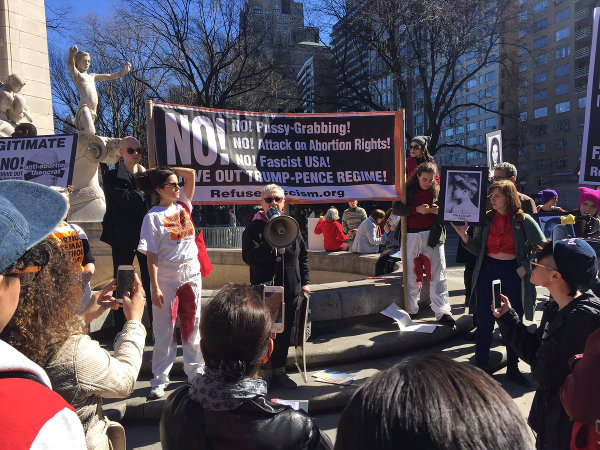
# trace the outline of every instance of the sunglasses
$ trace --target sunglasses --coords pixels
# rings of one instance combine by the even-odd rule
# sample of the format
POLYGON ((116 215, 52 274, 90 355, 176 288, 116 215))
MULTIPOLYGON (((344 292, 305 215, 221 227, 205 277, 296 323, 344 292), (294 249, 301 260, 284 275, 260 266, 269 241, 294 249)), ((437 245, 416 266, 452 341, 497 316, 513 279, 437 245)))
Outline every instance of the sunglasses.
POLYGON ((557 270, 558 269, 554 268, 540 264, 536 261, 538 261, 537 258, 530 261, 530 269, 533 270, 535 266, 538 266, 543 267, 550 270, 557 271, 557 270))
POLYGON ((182 181, 180 182, 175 182, 167 183, 161 186, 164 188, 168 186, 173 188, 174 189, 178 189, 176 188, 184 186, 184 182, 182 181))
POLYGON ((138 148, 130 147, 132 148, 127 148, 127 153, 131 155, 135 153, 139 154, 140 155, 144 154, 145 150, 145 149, 140 147, 138 148))
POLYGON ((413 145, 409 146, 410 149, 414 149, 416 150, 421 149, 421 146, 417 145, 413 145))
POLYGON ((5 278, 19 278, 21 282, 21 286, 25 286, 29 284, 35 277, 27 277, 27 282, 24 282, 23 274, 38 273, 42 270, 42 266, 30 266, 20 269, 12 269, 7 271, 2 274, 5 278))
POLYGON ((262 199, 269 204, 273 202, 278 203, 282 202, 285 199, 282 197, 266 197, 262 199))

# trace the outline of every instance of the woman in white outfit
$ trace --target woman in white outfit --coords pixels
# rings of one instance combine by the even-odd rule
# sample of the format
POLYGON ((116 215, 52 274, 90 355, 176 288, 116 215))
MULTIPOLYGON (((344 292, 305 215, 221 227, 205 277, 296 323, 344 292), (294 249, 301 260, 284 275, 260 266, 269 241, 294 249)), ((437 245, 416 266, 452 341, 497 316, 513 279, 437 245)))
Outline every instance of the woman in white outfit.
POLYGON ((175 360, 177 348, 176 344, 175 323, 179 315, 184 362, 184 370, 190 383, 195 375, 204 371, 204 362, 201 354, 199 325, 201 302, 201 275, 194 229, 189 212, 195 188, 195 170, 183 168, 157 167, 137 175, 136 182, 139 188, 152 199, 153 206, 148 212, 143 221, 138 250, 147 255, 152 297, 154 344, 152 360, 152 371, 154 376, 150 383, 151 389, 148 399, 154 399, 162 397, 169 382, 169 372, 175 360), (178 179, 178 175, 184 179, 183 188, 178 179))

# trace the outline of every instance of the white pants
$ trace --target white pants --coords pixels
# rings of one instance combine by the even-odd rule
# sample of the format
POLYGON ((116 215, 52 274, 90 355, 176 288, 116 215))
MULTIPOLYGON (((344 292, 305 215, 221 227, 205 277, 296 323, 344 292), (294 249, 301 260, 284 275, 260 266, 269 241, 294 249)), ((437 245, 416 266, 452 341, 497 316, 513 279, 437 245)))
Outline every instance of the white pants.
POLYGON ((169 373, 176 358, 177 346, 175 325, 178 316, 180 320, 180 328, 182 340, 184 364, 184 371, 191 383, 196 374, 204 372, 204 362, 200 348, 200 334, 199 327, 200 319, 202 282, 199 262, 182 265, 158 265, 158 284, 163 295, 164 303, 161 309, 153 304, 153 330, 155 339, 152 358, 152 370, 154 377, 150 382, 152 387, 162 386, 166 387, 169 382, 169 373))
POLYGON ((431 306, 437 320, 445 314, 451 314, 447 285, 444 246, 440 244, 433 248, 427 246, 429 230, 415 233, 407 233, 406 245, 407 249, 407 278, 408 298, 405 303, 406 311, 410 314, 415 314, 419 311, 418 302, 420 295, 423 277, 423 267, 429 281, 431 306))

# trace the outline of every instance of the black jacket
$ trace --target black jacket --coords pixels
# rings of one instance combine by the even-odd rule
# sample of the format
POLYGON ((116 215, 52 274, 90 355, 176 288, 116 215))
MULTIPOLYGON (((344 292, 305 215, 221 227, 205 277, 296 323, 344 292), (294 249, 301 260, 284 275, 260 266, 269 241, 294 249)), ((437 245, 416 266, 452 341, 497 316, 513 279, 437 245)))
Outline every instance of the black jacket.
POLYGON ((123 163, 118 163, 113 170, 103 171, 103 187, 107 203, 106 210, 102 223, 103 229, 100 240, 107 243, 112 247, 118 247, 136 249, 140 239, 140 233, 143 220, 149 208, 143 193, 136 188, 133 175, 128 173, 123 163))
POLYGON ((507 340, 509 344, 525 362, 531 365, 532 375, 539 387, 535 394, 528 419, 529 424, 537 434, 536 447, 542 449, 568 449, 571 436, 572 425, 561 403, 559 393, 561 386, 570 372, 569 359, 576 354, 582 353, 587 339, 592 332, 600 327, 600 300, 588 291, 559 310, 556 302, 551 301, 545 307, 540 326, 532 332, 520 321, 515 311, 511 309, 497 320, 502 334, 507 340))
POLYGON ((166 450, 173 449, 255 450, 286 449, 328 450, 333 447, 328 437, 322 433, 308 415, 302 411, 295 411, 291 407, 269 402, 262 395, 246 401, 236 409, 228 411, 212 411, 206 410, 188 396, 189 385, 184 385, 171 394, 164 405, 160 422, 160 435, 162 448, 166 450))
POLYGON ((284 258, 285 268, 284 284, 282 281, 281 257, 276 254, 276 250, 264 240, 264 229, 267 222, 259 220, 253 220, 244 231, 242 237, 242 257, 245 263, 250 266, 250 284, 270 283, 274 279, 274 285, 284 286, 286 299, 296 299, 300 293, 303 286, 309 284, 309 273, 308 252, 304 241, 300 234, 292 244, 285 248, 284 258))

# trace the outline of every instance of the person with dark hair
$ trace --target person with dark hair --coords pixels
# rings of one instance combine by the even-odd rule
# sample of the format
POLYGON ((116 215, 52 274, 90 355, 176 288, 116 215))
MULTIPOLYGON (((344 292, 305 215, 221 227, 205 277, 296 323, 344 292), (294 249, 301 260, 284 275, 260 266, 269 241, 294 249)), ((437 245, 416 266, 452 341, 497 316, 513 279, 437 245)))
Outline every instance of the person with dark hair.
MULTIPOLYGON (((50 379, 41 367, 5 341, 0 339, 0 428, 2 432, 2 447, 9 449, 34 448, 61 449, 86 449, 85 439, 82 425, 74 409, 58 394, 52 391, 50 379)), ((18 307, 21 288, 25 286, 42 271, 50 256, 35 246, 47 237, 63 218, 66 212, 66 202, 60 194, 38 183, 12 180, 0 181, 0 333, 11 322, 18 307)), ((31 340, 38 340, 39 336, 32 336, 31 340)))
POLYGON ((190 214, 192 207, 191 202, 195 189, 195 170, 188 168, 175 168, 160 166, 137 174, 136 183, 153 205, 144 218, 137 250, 147 255, 152 298, 154 343, 152 359, 152 371, 154 376, 150 382, 151 388, 148 399, 152 400, 162 397, 169 382, 169 372, 175 360, 177 347, 174 337, 176 319, 179 315, 184 364, 184 370, 190 382, 196 374, 203 372, 204 364, 200 350, 200 337, 199 328, 202 284, 200 263, 198 259, 198 249, 195 239, 195 231, 190 214), (178 175, 184 179, 183 183, 179 182, 178 175))
MULTIPOLYGON (((517 171, 515 166, 508 162, 501 162, 494 167, 493 176, 493 182, 507 180, 512 182, 516 187, 517 171)), ((533 199, 523 193, 518 192, 518 196, 520 200, 523 212, 532 216, 537 212, 537 208, 533 199)))
POLYGON ((398 239, 399 235, 399 231, 398 227, 399 223, 399 217, 392 214, 391 207, 386 213, 384 221, 387 226, 384 226, 383 242, 381 248, 381 253, 375 265, 375 277, 380 276, 394 271, 395 263, 401 260, 398 254, 400 248, 400 244, 398 239), (385 232, 386 229, 390 231, 385 232))
POLYGON ((537 213, 552 213, 556 214, 559 213, 566 213, 567 211, 557 206, 558 200, 558 194, 555 190, 549 189, 545 189, 537 193, 540 197, 541 201, 541 205, 537 205, 537 213))
POLYGON ((406 311, 413 316, 419 312, 418 301, 420 297, 423 275, 425 269, 430 288, 431 307, 437 320, 444 325, 455 328, 456 324, 451 314, 447 285, 444 244, 446 238, 445 229, 438 219, 438 208, 437 203, 439 192, 439 185, 436 180, 437 168, 431 161, 420 164, 406 184, 406 205, 400 201, 393 202, 392 211, 397 216, 407 216, 407 232, 406 245, 407 261, 403 262, 407 268, 408 279, 406 281, 408 288, 408 297, 406 301, 406 311))
MULTIPOLYGON (((492 183, 488 191, 492 209, 486 213, 486 225, 476 227, 472 238, 467 235, 467 221, 462 225, 451 224, 459 235, 467 250, 478 257, 473 275, 473 284, 470 296, 470 313, 476 313, 477 329, 475 343, 475 354, 476 364, 484 370, 488 369, 489 358, 494 326, 494 319, 490 308, 492 304, 492 280, 500 279, 502 291, 516 299, 522 299, 522 279, 525 284, 523 302, 517 300, 515 308, 519 317, 526 316, 529 320, 533 319, 536 298, 528 287, 531 270, 529 264, 530 255, 528 249, 536 247, 545 241, 539 226, 530 215, 523 213, 515 184, 505 180, 492 183)), ((508 347, 507 352, 507 378, 524 385, 529 383, 518 370, 518 355, 508 347)))
POLYGON ((500 145, 499 141, 497 137, 493 137, 491 141, 490 157, 489 166, 491 170, 495 170, 494 169, 498 164, 502 162, 501 160, 500 149, 500 145))
MULTIPOLYGON (((103 188, 106 198, 106 211, 102 221, 102 231, 100 239, 111 247, 113 270, 113 277, 116 278, 119 265, 132 265, 135 257, 138 261, 142 283, 146 299, 148 317, 152 325, 152 307, 149 275, 146 255, 137 250, 143 220, 149 208, 148 202, 143 192, 136 187, 135 176, 146 171, 141 162, 145 150, 136 138, 130 136, 119 140, 119 150, 120 160, 113 169, 102 172, 103 188)), ((116 329, 121 330, 126 321, 122 308, 112 311, 116 329)))
POLYGON ((409 180, 415 172, 420 164, 427 162, 432 163, 436 169, 436 183, 440 184, 439 172, 433 156, 429 152, 428 148, 431 137, 429 136, 415 136, 411 141, 409 146, 410 154, 406 161, 406 179, 409 180))
MULTIPOLYGON (((379 226, 385 217, 385 212, 379 209, 376 209, 372 211, 370 216, 360 224, 357 230, 351 251, 355 253, 366 254, 375 253, 379 253, 379 246, 383 244, 383 238, 379 226)), ((389 232, 389 225, 385 223, 384 227, 385 233, 389 232)))
POLYGON ((352 247, 357 230, 361 223, 368 218, 367 214, 364 208, 358 206, 358 200, 352 200, 348 201, 349 208, 343 211, 342 216, 342 231, 349 236, 347 242, 351 251, 352 247))
POLYGON ((335 449, 347 450, 438 449, 450 450, 459 449, 532 449, 534 446, 517 405, 495 380, 479 369, 467 364, 456 362, 446 356, 432 354, 413 359, 409 359, 372 377, 356 391, 344 409, 338 424, 335 449))
POLYGON ((48 255, 48 263, 22 290, 21 300, 13 319, 5 329, 2 338, 40 365, 44 365, 55 390, 76 409, 77 414, 84 427, 87 446, 91 449, 125 449, 125 431, 121 425, 108 419, 102 411, 102 398, 125 398, 132 393, 141 365, 146 331, 141 322, 145 302, 141 293, 141 285, 137 276, 133 293, 124 296, 122 306, 128 320, 117 338, 113 357, 86 334, 85 325, 103 313, 109 306, 117 307, 116 300, 107 294, 116 287, 113 281, 101 291, 93 295, 86 309, 78 316, 79 304, 76 300, 81 297, 82 287, 77 281, 80 270, 67 251, 56 239, 48 239, 35 246, 48 255))
POLYGON ((15 138, 19 138, 36 137, 37 135, 37 128, 31 123, 25 122, 17 124, 11 136, 11 137, 15 138))
POLYGON ((348 244, 343 241, 349 239, 347 235, 343 233, 341 224, 339 222, 339 211, 334 207, 329 208, 324 217, 321 218, 315 227, 314 234, 323 234, 324 242, 324 247, 326 251, 348 250, 348 244))
POLYGON ((279 214, 283 214, 285 202, 285 194, 282 188, 275 184, 268 184, 262 189, 261 204, 262 208, 254 217, 242 234, 242 259, 250 267, 250 283, 254 285, 262 284, 284 287, 285 316, 284 321, 284 331, 276 336, 270 369, 263 370, 263 374, 270 383, 291 389, 297 387, 295 382, 285 374, 285 367, 290 344, 290 340, 298 298, 301 293, 310 294, 310 278, 307 247, 300 233, 294 241, 283 250, 283 255, 265 239, 264 231, 269 220, 267 213, 274 208, 279 214))
POLYGON ((205 372, 196 376, 191 384, 180 387, 167 400, 163 408, 160 423, 160 436, 163 449, 197 449, 218 448, 267 450, 272 449, 301 449, 324 450, 333 448, 330 440, 305 413, 267 400, 267 384, 259 375, 260 366, 267 363, 273 349, 271 312, 262 297, 262 286, 251 287, 227 283, 215 296, 203 313, 201 323, 201 348, 206 364, 205 372))
POLYGON ((579 238, 559 239, 556 232, 562 230, 566 237, 566 230, 559 224, 553 233, 553 241, 545 244, 531 261, 531 283, 548 289, 552 298, 545 306, 540 325, 533 330, 521 322, 519 315, 511 306, 510 299, 502 294, 503 305, 499 312, 493 313, 504 337, 508 343, 526 363, 531 364, 532 376, 538 385, 527 421, 537 436, 537 449, 568 449, 573 425, 562 406, 559 393, 561 386, 569 374, 569 360, 575 355, 583 352, 586 341, 591 334, 600 327, 600 300, 589 288, 596 279, 598 264, 596 253, 588 243, 579 238))

